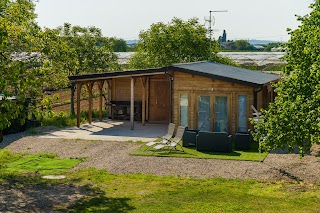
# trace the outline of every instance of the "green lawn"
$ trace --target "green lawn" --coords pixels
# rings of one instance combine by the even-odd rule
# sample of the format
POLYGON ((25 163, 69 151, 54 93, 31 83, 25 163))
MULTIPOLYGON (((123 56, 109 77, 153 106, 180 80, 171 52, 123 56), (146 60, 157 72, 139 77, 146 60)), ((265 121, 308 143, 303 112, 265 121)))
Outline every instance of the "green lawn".
POLYGON ((89 197, 80 201, 72 207, 72 211, 77 212, 149 212, 238 212, 318 212, 320 205, 320 185, 311 185, 293 184, 281 182, 259 182, 251 180, 245 180, 209 179, 182 178, 165 176, 161 177, 149 175, 137 174, 119 175, 109 173, 103 170, 89 169, 85 169, 69 175, 70 181, 85 185, 94 185, 95 189, 99 196, 89 197))
POLYGON ((178 145, 178 150, 174 150, 170 153, 166 150, 153 152, 153 149, 150 149, 150 151, 144 151, 147 147, 142 145, 141 149, 142 150, 138 149, 129 154, 132 154, 130 155, 143 156, 148 156, 167 157, 171 157, 192 158, 215 159, 232 160, 255 161, 263 161, 267 155, 269 153, 259 153, 258 150, 258 146, 256 143, 252 143, 251 148, 250 150, 242 151, 233 149, 233 152, 229 153, 213 152, 201 152, 196 150, 194 146, 189 148, 183 147, 184 152, 181 151, 181 147, 179 146, 178 145))
POLYGON ((37 173, 42 175, 46 175, 61 174, 65 172, 74 166, 82 161, 81 159, 63 159, 57 158, 57 156, 53 154, 45 154, 29 155, 13 154, 7 150, 0 150, 0 168, 2 172, 9 172, 32 173, 37 173))
POLYGON ((21 159, 31 159, 31 157, 48 159, 47 163, 42 164, 44 172, 54 164, 59 164, 56 157, 50 154, 25 156, 11 153, 5 150, 0 152, 0 184, 10 183, 12 187, 24 185, 42 185, 38 190, 45 189, 47 185, 57 184, 61 186, 72 185, 80 186, 88 192, 86 197, 80 199, 73 204, 61 206, 51 207, 55 210, 66 212, 160 212, 253 212, 319 212, 320 202, 320 184, 309 185, 296 183, 278 182, 260 182, 252 180, 241 180, 216 178, 200 179, 165 176, 163 177, 151 175, 137 174, 113 174, 106 171, 93 168, 82 169, 75 172, 69 172, 65 173, 68 178, 61 180, 45 180, 33 175, 20 175, 24 171, 35 172, 22 165, 29 165, 28 160, 21 159), (9 168, 11 168, 11 172, 3 172, 9 168), (7 165, 21 165, 16 167, 7 165))

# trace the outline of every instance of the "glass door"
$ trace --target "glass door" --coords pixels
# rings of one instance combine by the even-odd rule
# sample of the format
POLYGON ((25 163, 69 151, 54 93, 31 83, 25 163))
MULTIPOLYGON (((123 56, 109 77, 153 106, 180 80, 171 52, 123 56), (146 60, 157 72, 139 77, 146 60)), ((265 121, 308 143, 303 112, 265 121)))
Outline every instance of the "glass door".
POLYGON ((198 96, 198 130, 205 131, 210 131, 210 123, 211 125, 210 118, 211 115, 210 110, 210 96, 198 96))
POLYGON ((229 120, 228 103, 228 96, 215 96, 215 100, 214 127, 214 131, 217 132, 228 132, 229 128, 228 129, 229 124, 229 120))
POLYGON ((238 132, 247 132, 247 96, 245 95, 239 95, 238 98, 238 132))
POLYGON ((179 112, 180 116, 180 126, 187 127, 188 127, 188 94, 186 93, 181 93, 180 96, 180 108, 179 112))

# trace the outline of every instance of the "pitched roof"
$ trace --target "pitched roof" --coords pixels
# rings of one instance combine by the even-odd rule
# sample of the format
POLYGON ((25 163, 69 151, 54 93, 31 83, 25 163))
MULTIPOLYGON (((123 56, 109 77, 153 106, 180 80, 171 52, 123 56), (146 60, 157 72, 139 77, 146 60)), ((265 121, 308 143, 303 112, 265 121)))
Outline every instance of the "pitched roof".
POLYGON ((173 70, 201 76, 205 77, 237 83, 249 86, 256 87, 262 86, 270 82, 276 81, 280 79, 280 76, 272 74, 260 72, 261 71, 254 71, 242 68, 211 62, 203 61, 205 62, 196 62, 190 63, 174 64, 168 68, 173 70))
POLYGON ((194 62, 191 63, 174 64, 168 67, 158 68, 153 68, 141 70, 125 71, 119 72, 111 72, 91 74, 77 75, 69 76, 69 80, 74 81, 84 81, 101 80, 111 78, 119 77, 142 76, 148 75, 163 74, 171 70, 172 71, 182 72, 205 77, 244 85, 254 87, 259 87, 271 82, 279 80, 280 76, 272 74, 265 73, 258 71, 254 71, 237 67, 231 66, 226 65, 213 62, 194 62))

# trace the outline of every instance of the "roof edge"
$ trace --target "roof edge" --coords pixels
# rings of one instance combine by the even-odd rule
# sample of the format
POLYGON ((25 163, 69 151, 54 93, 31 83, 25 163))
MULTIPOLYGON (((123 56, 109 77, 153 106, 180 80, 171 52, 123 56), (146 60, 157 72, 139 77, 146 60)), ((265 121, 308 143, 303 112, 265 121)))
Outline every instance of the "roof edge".
POLYGON ((264 86, 264 84, 258 84, 250 82, 244 81, 239 80, 230 78, 217 75, 205 73, 203 72, 196 71, 183 68, 176 67, 172 66, 169 66, 168 68, 174 71, 182 72, 185 73, 199 76, 213 79, 225 81, 238 84, 247 86, 256 88, 259 87, 264 86))
POLYGON ((87 80, 85 79, 92 80, 99 79, 103 78, 124 77, 144 74, 150 74, 159 72, 163 72, 167 71, 167 67, 161 67, 163 68, 159 68, 141 69, 137 70, 119 71, 112 72, 96 73, 92 74, 74 75, 68 76, 68 78, 70 81, 87 80))

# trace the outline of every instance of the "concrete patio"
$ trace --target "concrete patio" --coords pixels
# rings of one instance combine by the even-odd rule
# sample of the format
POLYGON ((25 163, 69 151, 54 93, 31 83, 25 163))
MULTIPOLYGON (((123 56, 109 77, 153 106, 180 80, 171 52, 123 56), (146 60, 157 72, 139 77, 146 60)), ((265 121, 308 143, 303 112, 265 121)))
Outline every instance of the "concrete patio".
POLYGON ((132 142, 140 141, 147 142, 152 141, 164 135, 167 130, 168 124, 160 124, 148 123, 144 126, 142 126, 141 122, 135 122, 135 126, 134 130, 130 130, 130 121, 124 121, 104 120, 101 122, 97 121, 92 123, 91 125, 87 124, 81 125, 80 128, 75 127, 71 127, 48 133, 41 135, 40 138, 56 138, 75 139, 92 140, 115 141, 134 141, 132 142))

